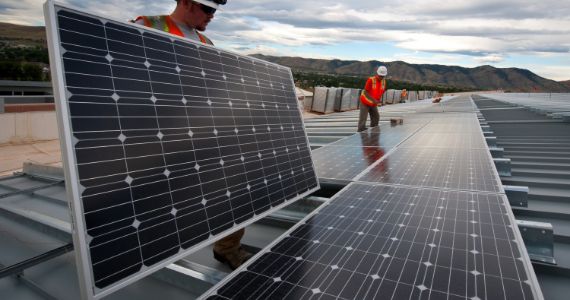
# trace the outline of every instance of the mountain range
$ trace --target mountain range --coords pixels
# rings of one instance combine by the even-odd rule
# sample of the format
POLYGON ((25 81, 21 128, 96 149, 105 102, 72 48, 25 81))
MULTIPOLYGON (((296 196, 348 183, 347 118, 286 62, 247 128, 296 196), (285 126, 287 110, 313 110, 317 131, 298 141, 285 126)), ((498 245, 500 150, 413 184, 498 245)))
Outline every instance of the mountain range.
POLYGON ((46 37, 45 26, 25 26, 8 23, 0 22, 0 45, 4 47, 32 47, 36 46, 45 47, 47 46, 46 37))
POLYGON ((370 76, 379 65, 385 65, 389 71, 389 79, 432 85, 446 85, 481 90, 530 91, 570 92, 570 81, 559 82, 541 77, 526 69, 514 68, 496 68, 488 65, 471 68, 430 64, 411 64, 401 61, 388 62, 372 61, 311 59, 298 57, 281 57, 256 54, 255 57, 289 67, 296 71, 355 76, 370 76))
MULTIPOLYGON (((482 66, 474 68, 428 64, 411 64, 401 61, 388 62, 372 61, 343 60, 335 59, 331 60, 294 57, 280 57, 257 54, 253 56, 289 67, 296 71, 318 73, 334 75, 365 76, 372 74, 378 65, 386 65, 389 70, 389 77, 394 80, 429 85, 442 85, 482 90, 494 90, 501 89, 509 91, 535 91, 570 92, 570 81, 558 82, 541 77, 526 69, 512 68, 497 68, 490 66, 482 66)), ((45 26, 24 26, 0 22, 0 48, 35 47, 46 47, 46 41, 45 26)))

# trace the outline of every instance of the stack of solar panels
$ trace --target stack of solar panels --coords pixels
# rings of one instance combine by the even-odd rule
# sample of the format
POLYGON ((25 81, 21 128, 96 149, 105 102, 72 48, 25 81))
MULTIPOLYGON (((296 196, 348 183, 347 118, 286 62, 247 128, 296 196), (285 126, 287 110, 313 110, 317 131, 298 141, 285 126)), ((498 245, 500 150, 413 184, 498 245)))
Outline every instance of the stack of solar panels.
POLYGON ((312 97, 305 97, 303 101, 303 107, 304 111, 311 111, 313 106, 314 100, 314 96, 310 96, 312 97))
POLYGON ((360 89, 350 89, 352 90, 351 95, 350 106, 350 110, 354 110, 359 109, 360 105, 360 97, 362 90, 360 89))
POLYGON ((418 92, 416 91, 408 91, 407 102, 413 102, 418 101, 418 92))
POLYGON ((335 111, 340 112, 349 111, 355 109, 357 102, 359 98, 359 93, 360 91, 356 89, 343 88, 338 90, 340 93, 339 102, 335 104, 335 111))
POLYGON ((426 96, 426 95, 425 91, 417 91, 417 96, 418 100, 423 100, 427 99, 426 96))
POLYGON ((393 104, 393 99, 394 90, 393 89, 389 89, 385 91, 381 99, 382 103, 387 104, 393 104))
MULTIPOLYGON (((311 111, 322 113, 331 113, 335 111, 335 103, 337 103, 337 88, 317 87, 315 89, 313 103, 311 111)), ((339 97, 340 99, 340 94, 339 97)))
POLYGON ((359 107, 359 102, 360 90, 356 89, 328 87, 315 87, 314 99, 310 111, 325 113, 340 112, 353 110, 359 107))
POLYGON ((342 89, 340 88, 330 87, 329 89, 328 87, 328 92, 324 113, 333 113, 339 105, 339 104, 341 100, 341 95, 342 89))
POLYGON ((159 269, 220 238, 318 189, 318 184, 296 97, 290 69, 249 57, 239 55, 139 26, 90 15, 49 1, 45 5, 49 47, 68 193, 71 204, 79 280, 84 299, 100 298, 159 269))
MULTIPOLYGON (((253 260, 217 285, 203 297, 209 299, 496 299, 542 299, 542 295, 513 216, 485 142, 475 113, 441 113, 425 115, 429 121, 353 178, 353 182, 256 256, 253 260)), ((381 127, 379 141, 383 141, 385 132, 381 127)))

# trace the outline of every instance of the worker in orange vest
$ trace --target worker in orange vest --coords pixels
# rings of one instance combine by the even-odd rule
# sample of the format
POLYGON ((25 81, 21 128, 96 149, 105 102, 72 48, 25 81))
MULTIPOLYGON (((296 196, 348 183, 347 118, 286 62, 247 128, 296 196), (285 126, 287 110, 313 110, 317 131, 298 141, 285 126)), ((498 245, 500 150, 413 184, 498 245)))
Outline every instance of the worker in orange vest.
POLYGON ((407 91, 408 90, 404 89, 401 92, 400 103, 404 103, 407 99, 407 91))
MULTIPOLYGON (((200 42, 206 44, 213 45, 212 41, 202 33, 213 18, 216 11, 220 5, 225 5, 228 0, 176 0, 177 4, 175 9, 170 15, 152 16, 140 16, 133 21, 138 24, 143 25, 168 32, 172 34, 200 42)), ((243 228, 215 242, 213 250, 215 259, 227 265, 233 270, 249 259, 253 255, 241 248, 241 240, 245 232, 243 228)))
POLYGON ((226 4, 227 0, 176 0, 177 4, 174 10, 170 15, 148 16, 138 16, 133 22, 160 30, 168 32, 172 34, 201 42, 205 44, 213 45, 212 41, 200 32, 205 31, 207 26, 214 16, 214 14, 220 5, 226 4))
POLYGON ((382 96, 386 90, 386 82, 385 78, 387 74, 387 68, 384 66, 380 66, 377 70, 376 74, 368 79, 362 92, 360 98, 361 104, 358 125, 358 132, 366 130, 366 123, 367 115, 370 114, 370 127, 374 127, 378 126, 379 120, 379 113, 377 107, 382 105, 382 96))

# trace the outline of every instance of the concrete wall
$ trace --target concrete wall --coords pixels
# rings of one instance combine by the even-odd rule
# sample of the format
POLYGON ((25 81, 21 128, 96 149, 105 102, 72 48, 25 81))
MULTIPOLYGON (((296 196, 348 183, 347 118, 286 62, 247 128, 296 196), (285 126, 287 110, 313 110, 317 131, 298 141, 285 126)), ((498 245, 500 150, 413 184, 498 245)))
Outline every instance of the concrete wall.
POLYGON ((0 144, 9 143, 17 144, 20 143, 25 143, 34 141, 38 141, 58 139, 58 132, 55 111, 40 112, 8 113, 0 114, 0 144))

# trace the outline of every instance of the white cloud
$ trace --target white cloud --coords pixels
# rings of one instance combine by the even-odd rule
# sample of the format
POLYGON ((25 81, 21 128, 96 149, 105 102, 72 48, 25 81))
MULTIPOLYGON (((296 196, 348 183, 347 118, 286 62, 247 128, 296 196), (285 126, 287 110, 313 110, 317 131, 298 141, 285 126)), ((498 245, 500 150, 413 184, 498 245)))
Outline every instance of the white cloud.
POLYGON ((284 56, 288 54, 276 48, 263 45, 259 45, 252 47, 244 47, 238 44, 227 44, 229 45, 224 44, 224 48, 238 53, 244 55, 257 54, 261 54, 273 56, 284 56))
MULTIPOLYGON (((570 46, 570 3, 548 0, 539 1, 521 0, 506 0, 499 2, 492 0, 480 0, 475 2, 466 0, 443 0, 437 1, 414 0, 387 3, 365 0, 353 3, 318 0, 312 1, 291 0, 283 2, 264 0, 235 0, 229 2, 210 27, 209 33, 237 41, 296 46, 327 44, 340 44, 349 41, 390 41, 405 49, 432 52, 467 54, 479 56, 496 53, 503 56, 514 53, 551 52, 568 52, 570 46)), ((69 3, 91 12, 122 20, 127 20, 143 14, 164 14, 170 12, 175 5, 174 1, 133 0, 129 1, 111 0, 88 1, 84 0, 64 0, 69 3)), ((0 7, 0 15, 5 21, 23 24, 39 24, 43 18, 40 0, 4 0, 0 7)))
MULTIPOLYGON (((543 59, 548 59, 548 55, 570 55, 570 1, 544 0, 477 0, 412 0, 396 2, 381 2, 374 0, 363 0, 356 2, 321 0, 308 1, 304 0, 273 1, 267 0, 231 0, 216 17, 207 32, 219 45, 221 41, 235 49, 256 49, 265 53, 282 53, 278 49, 290 49, 296 53, 287 55, 301 55, 308 46, 323 46, 332 47, 352 42, 375 43, 388 43, 403 50, 420 51, 423 55, 408 58, 417 62, 422 61, 437 62, 426 58, 426 53, 430 53, 435 60, 441 56, 441 64, 454 63, 449 57, 456 56, 462 65, 474 63, 501 63, 505 57, 524 55, 537 57, 537 65, 543 59)), ((170 13, 176 3, 170 0, 98 0, 63 0, 84 10, 121 20, 126 20, 142 15, 170 13)), ((3 21, 21 24, 38 25, 43 23, 42 0, 3 0, 0 6, 0 17, 3 21)), ((311 52, 313 57, 324 54, 311 52)))
POLYGON ((501 62, 504 61, 504 57, 500 55, 494 54, 490 54, 492 55, 488 55, 480 57, 475 57, 474 60, 479 64, 496 64, 501 62))
POLYGON ((42 1, 36 0, 3 0, 0 4, 0 21, 10 23, 24 25, 43 25, 43 12, 42 1))
POLYGON ((465 57, 460 55, 440 54, 436 54, 428 56, 421 56, 413 54, 407 53, 398 53, 386 58, 385 61, 402 61, 413 64, 434 64, 457 65, 464 65, 465 57))
POLYGON ((260 30, 245 30, 235 33, 240 38, 246 38, 247 40, 256 41, 256 43, 265 42, 274 43, 289 46, 301 46, 309 44, 332 44, 338 39, 336 38, 341 32, 336 29, 321 29, 301 28, 290 25, 273 22, 260 22, 260 30))

